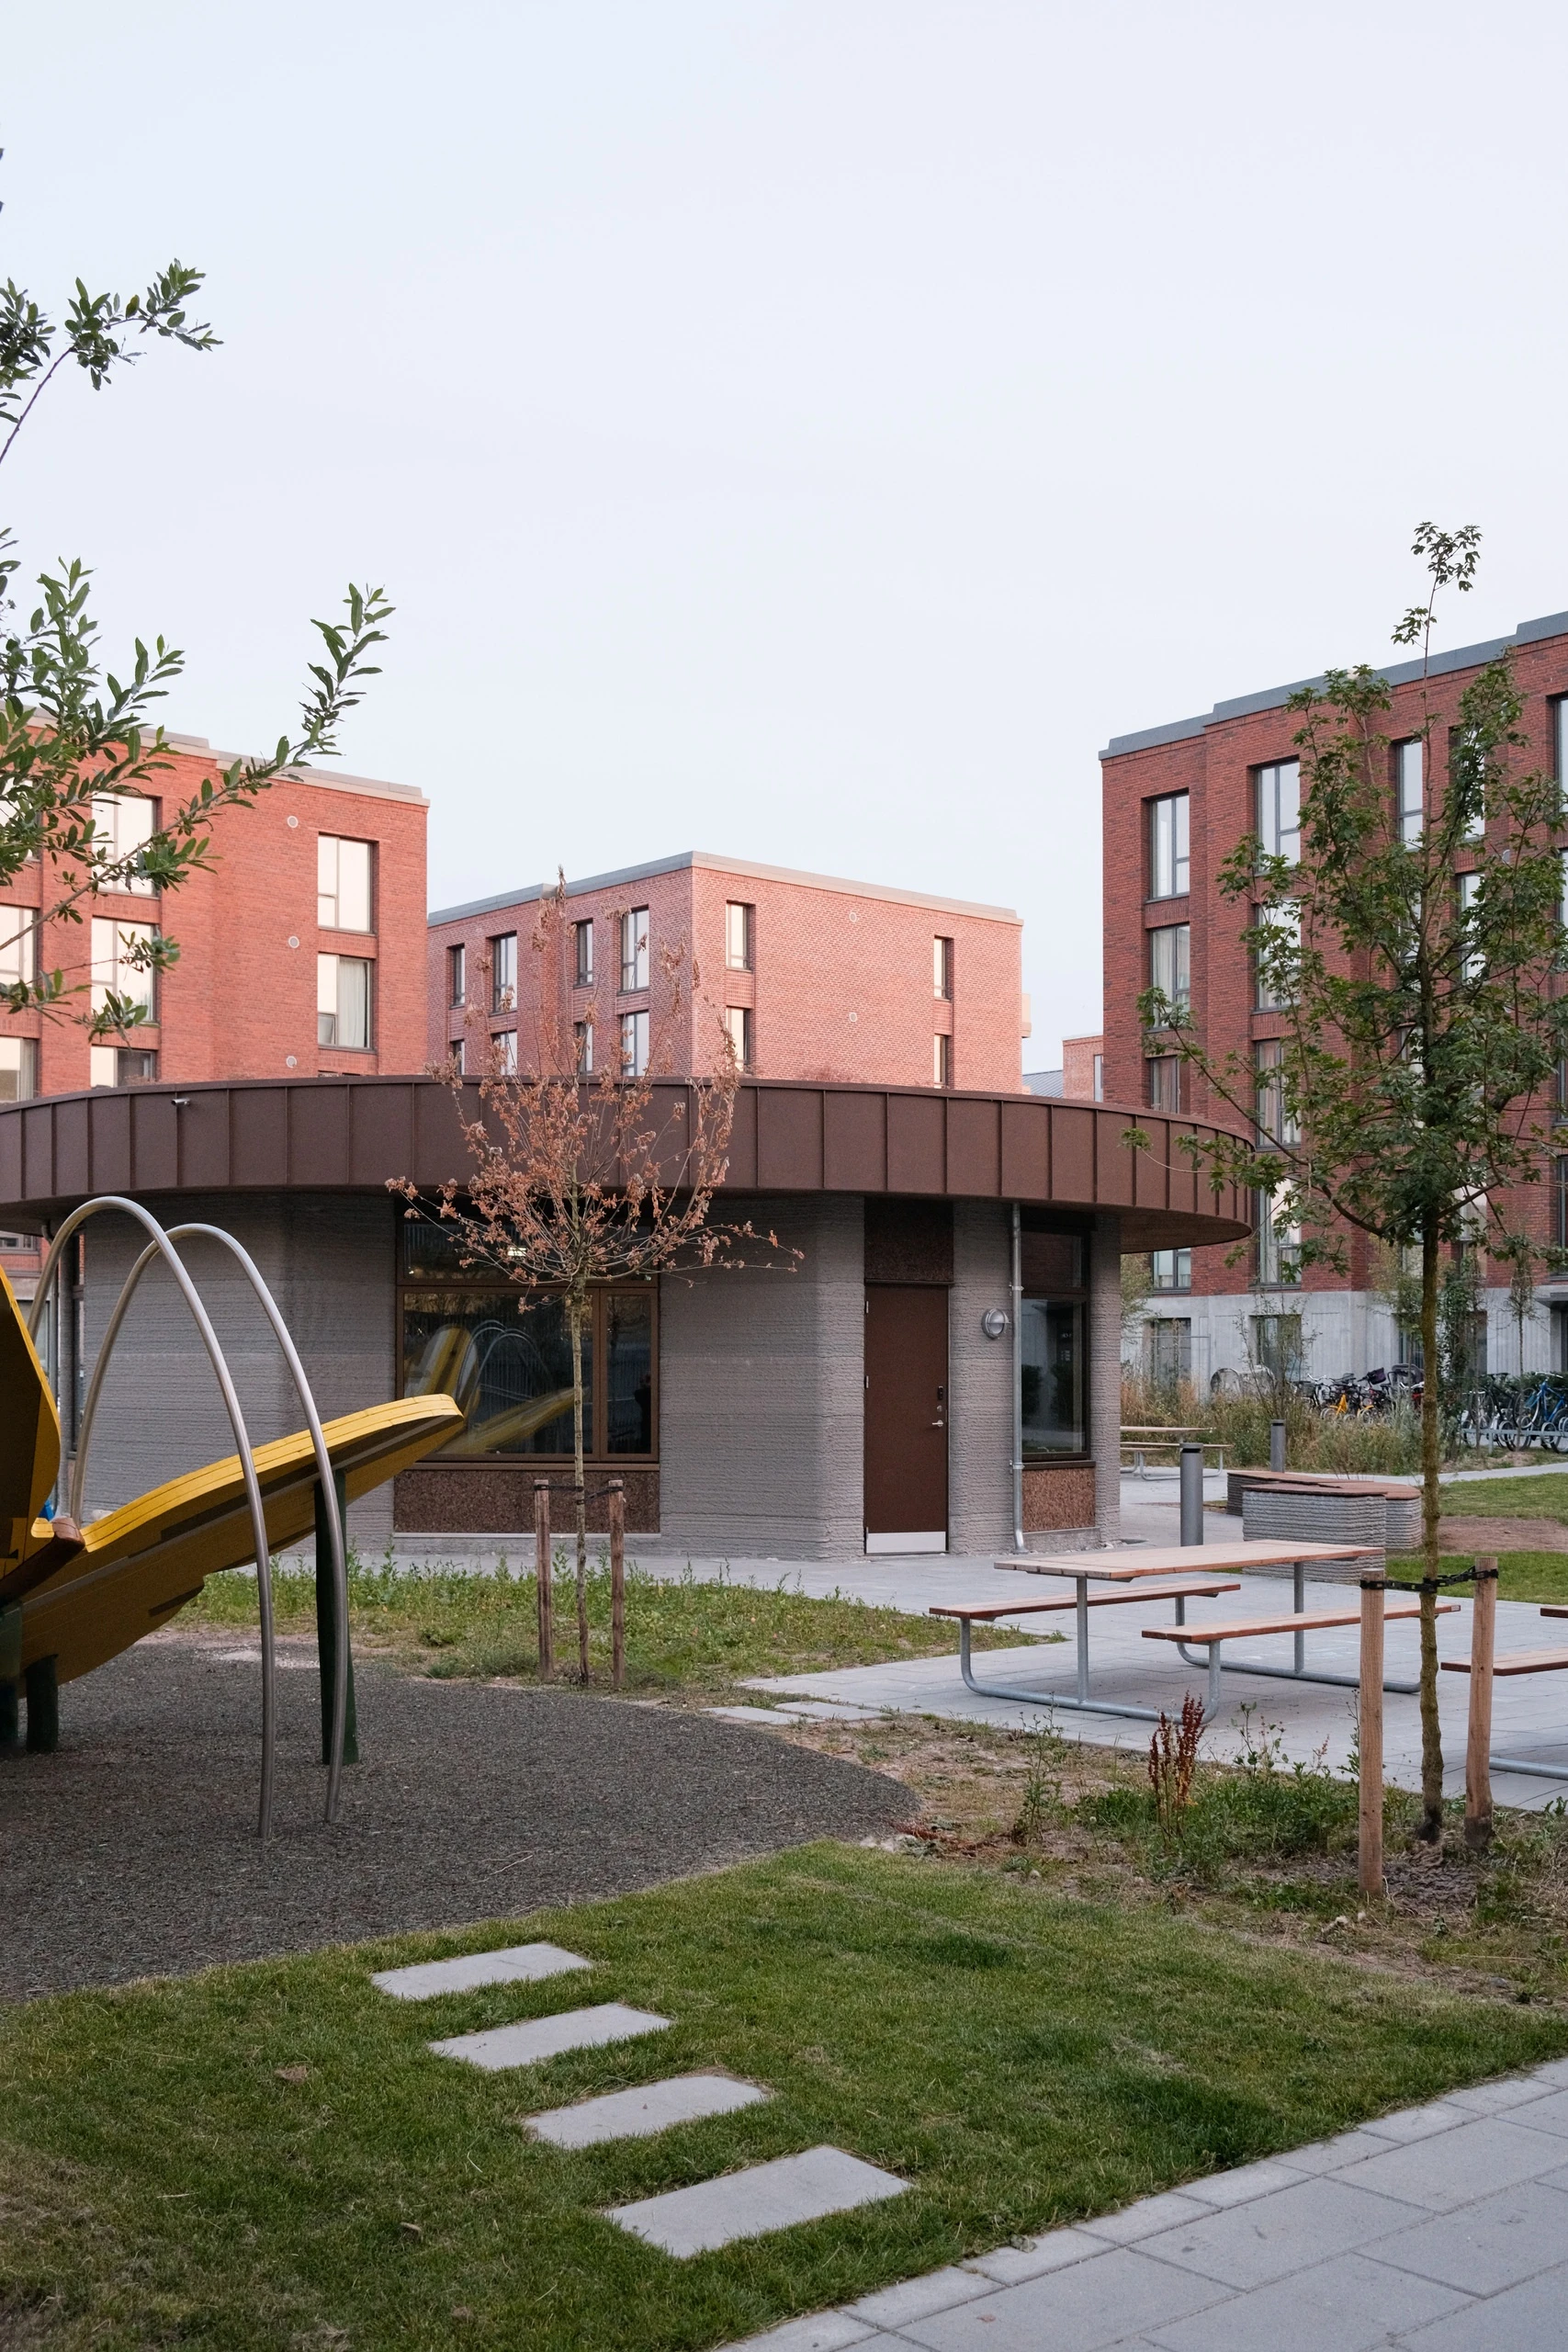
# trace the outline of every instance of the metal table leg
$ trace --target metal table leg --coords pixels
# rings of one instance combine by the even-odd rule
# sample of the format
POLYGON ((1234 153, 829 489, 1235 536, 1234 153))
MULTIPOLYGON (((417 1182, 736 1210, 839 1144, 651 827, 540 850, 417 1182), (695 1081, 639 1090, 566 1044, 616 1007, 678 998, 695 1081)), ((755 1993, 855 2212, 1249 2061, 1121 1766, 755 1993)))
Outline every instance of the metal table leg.
MULTIPOLYGON (((1293 1634, 1294 1662, 1290 1669, 1258 1663, 1225 1662, 1219 1671, 1359 1690, 1359 1676, 1309 1671, 1305 1666, 1304 1633, 1298 1629, 1293 1634)), ((1304 1613, 1305 1564, 1297 1561, 1292 1574, 1293 1614, 1299 1617, 1304 1613)), ((1419 1681, 1398 1681, 1385 1679, 1382 1688, 1387 1692, 1398 1695, 1416 1695, 1420 1689, 1419 1681)), ((1186 1645, 1176 1645, 1185 1664, 1198 1668, 1204 1660, 1190 1654, 1186 1645)), ((1217 1645, 1209 1645, 1211 1674, 1217 1645)), ((1179 1608, 1177 1623, 1185 1622, 1179 1608)))
MULTIPOLYGON (((1095 1713, 1154 1724, 1160 1720, 1160 1711, 1092 1699, 1081 1689, 1087 1679, 1087 1649, 1080 1649, 1080 1696, 984 1684, 976 1679, 972 1669, 971 1630, 968 1619, 959 1619, 961 1672, 964 1684, 973 1693, 1013 1703, 1095 1713)), ((1087 1582, 1084 1586, 1085 1604, 1077 1613, 1087 1640, 1087 1582)))

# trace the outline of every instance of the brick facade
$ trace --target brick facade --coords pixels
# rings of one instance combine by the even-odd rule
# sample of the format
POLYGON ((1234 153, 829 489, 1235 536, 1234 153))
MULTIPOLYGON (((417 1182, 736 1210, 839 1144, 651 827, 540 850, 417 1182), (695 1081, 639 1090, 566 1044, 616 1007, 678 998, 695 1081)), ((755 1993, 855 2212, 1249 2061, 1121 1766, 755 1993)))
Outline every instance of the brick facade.
MULTIPOLYGON (((1283 1032, 1282 1018, 1256 1009, 1252 969, 1241 937, 1252 921, 1247 906, 1221 897, 1217 879, 1224 860, 1257 822, 1255 797, 1259 768, 1298 756, 1292 739, 1301 720, 1286 706, 1291 687, 1217 705, 1210 715, 1114 741, 1101 757, 1103 768, 1105 1094, 1112 1102, 1149 1103, 1150 1081, 1136 1007, 1151 978, 1149 933, 1167 925, 1189 925, 1191 1002, 1197 1029, 1212 1055, 1242 1054, 1283 1032), (1190 889, 1183 896, 1153 897, 1151 803, 1179 793, 1188 795, 1190 889)), ((1216 1302, 1208 1318, 1217 1360, 1235 1361, 1240 1342, 1224 1325, 1256 1310, 1315 1309, 1324 1341, 1307 1371, 1328 1378, 1393 1360, 1397 1346, 1390 1317, 1380 1307, 1370 1246, 1357 1237, 1348 1276, 1309 1268, 1299 1285, 1258 1295, 1257 1247, 1238 1264, 1219 1248, 1192 1251, 1190 1300, 1216 1302)), ((1513 639, 1435 657, 1424 697, 1435 718, 1428 796, 1443 787, 1443 748, 1462 693, 1480 667, 1507 644, 1527 704, 1525 763, 1550 766, 1555 756, 1554 702, 1568 692, 1568 614, 1524 625, 1513 639)), ((1392 741, 1418 733, 1424 719, 1419 663, 1387 668, 1393 703, 1379 728, 1392 741)), ((1181 1111, 1201 1118, 1228 1116, 1189 1069, 1181 1070, 1181 1111)), ((1551 1210, 1545 1183, 1518 1204, 1529 1226, 1546 1240, 1551 1210)), ((1495 1296, 1488 1307, 1497 1335, 1491 1351, 1494 1369, 1517 1368, 1495 1296)), ((1549 1326, 1542 1316, 1533 1350, 1544 1361, 1549 1326)), ((1506 1272, 1491 1267, 1488 1291, 1506 1290, 1506 1272)), ((1173 1300, 1156 1305, 1156 1314, 1182 1315, 1189 1310, 1173 1300)), ((1542 1285, 1540 1302, 1550 1304, 1553 1285, 1542 1285)))
MULTIPOLYGON (((600 1068, 624 1013, 647 1008, 653 1035, 666 1034, 669 1068, 682 1074, 706 1074, 717 1064, 726 1007, 751 1012, 752 1069, 759 1078, 929 1086, 937 1082, 936 1036, 950 1038, 947 1083, 963 1091, 1021 1091, 1022 998, 1020 920, 1013 912, 692 854, 569 885, 570 923, 592 922, 595 974, 592 989, 577 989, 571 969, 550 976, 562 1032, 592 1014, 600 1068), (639 906, 649 908, 649 988, 621 990, 616 917, 639 906), (751 907, 751 969, 731 969, 727 962, 727 906, 751 907), (666 946, 686 950, 687 1002, 673 1022, 660 958, 666 946), (951 940, 951 998, 936 993, 934 941, 951 940), (694 1009, 688 982, 694 959, 697 977, 694 1009)), ((499 935, 517 936, 517 1011, 488 1017, 491 1031, 516 1028, 520 1066, 539 1066, 538 959, 531 948, 542 895, 536 888, 430 916, 428 1058, 438 1061, 463 1033, 464 1012, 451 1004, 450 950, 462 945, 470 1000, 477 968, 499 935)), ((570 928, 562 956, 573 957, 570 928)))

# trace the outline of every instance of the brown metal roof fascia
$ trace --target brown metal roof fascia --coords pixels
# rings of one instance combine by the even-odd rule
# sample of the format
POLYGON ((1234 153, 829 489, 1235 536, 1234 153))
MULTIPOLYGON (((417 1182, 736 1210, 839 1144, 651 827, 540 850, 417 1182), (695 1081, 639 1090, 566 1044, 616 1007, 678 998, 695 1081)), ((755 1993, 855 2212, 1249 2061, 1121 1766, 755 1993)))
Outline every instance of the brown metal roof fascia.
MULTIPOLYGON (((746 1081, 738 1097, 726 1190, 729 1194, 844 1193, 1010 1201, 1072 1211, 1115 1210, 1127 1250, 1225 1243, 1251 1231, 1248 1204, 1229 1186, 1214 1196, 1179 1142, 1216 1130, 1128 1109, 1024 1095, 944 1094, 915 1089, 746 1081), (1122 1137, 1135 1125, 1149 1136, 1146 1151, 1130 1152, 1122 1137)), ((100 1091, 0 1107, 0 1218, 24 1226, 61 1213, 96 1191, 156 1197, 190 1193, 382 1191, 388 1179, 407 1175, 427 1189, 463 1172, 466 1157, 457 1106, 446 1087, 432 1079, 363 1078, 220 1082, 100 1091)), ((687 1089, 667 1080, 656 1090, 661 1125, 687 1089)), ((478 1087, 468 1088, 465 1109, 479 1114, 478 1087)))

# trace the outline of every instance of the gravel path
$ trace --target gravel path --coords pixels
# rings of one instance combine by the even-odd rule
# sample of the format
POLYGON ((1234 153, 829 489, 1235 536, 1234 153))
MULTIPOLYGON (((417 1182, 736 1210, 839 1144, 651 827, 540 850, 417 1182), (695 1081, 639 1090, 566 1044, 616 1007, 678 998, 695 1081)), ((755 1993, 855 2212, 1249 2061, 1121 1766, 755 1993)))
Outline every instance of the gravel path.
POLYGON ((827 1835, 884 1834, 913 1810, 898 1782, 758 1732, 678 1712, 575 1694, 420 1679, 355 1660, 362 1763, 345 1771, 342 1821, 332 1832, 321 1822, 318 1680, 314 1669, 278 1674, 278 1761, 273 1842, 265 1849, 254 1835, 259 1766, 259 1671, 223 1660, 219 1647, 155 1639, 62 1690, 62 1742, 55 1756, 0 1758, 5 1931, 0 1938, 0 2000, 125 1981, 403 1930, 519 1915, 541 1905, 624 1893, 827 1835))

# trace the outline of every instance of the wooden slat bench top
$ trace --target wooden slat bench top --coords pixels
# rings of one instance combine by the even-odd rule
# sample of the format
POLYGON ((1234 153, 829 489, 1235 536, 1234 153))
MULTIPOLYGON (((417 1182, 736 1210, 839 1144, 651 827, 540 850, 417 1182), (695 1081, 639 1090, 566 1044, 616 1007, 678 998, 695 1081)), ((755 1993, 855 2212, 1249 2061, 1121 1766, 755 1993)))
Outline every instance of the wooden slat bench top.
POLYGON ((1568 1605, 1560 1605, 1548 1604, 1540 1606, 1540 1614, 1545 1618, 1568 1618, 1568 1605))
MULTIPOLYGON (((1496 1655, 1493 1663, 1493 1675, 1500 1677, 1568 1669, 1568 1650, 1541 1650, 1496 1655)), ((1469 1674, 1472 1662, 1468 1658, 1445 1658, 1439 1662, 1445 1670, 1469 1674)))
MULTIPOLYGON (((1225 1624, 1146 1627, 1143 1629, 1145 1638, 1172 1640, 1200 1646, 1216 1642, 1253 1638, 1275 1634, 1296 1633, 1355 1625, 1360 1623, 1359 1608, 1354 1611, 1323 1611, 1279 1619, 1239 1621, 1225 1624)), ((1384 1607, 1384 1620, 1417 1618, 1421 1605, 1416 1601, 1384 1607)), ((1438 1613, 1450 1613, 1458 1609, 1458 1602, 1438 1602, 1438 1613)))
MULTIPOLYGON (((1198 1582, 1153 1589, 1119 1589, 1085 1596, 1089 1607, 1152 1603, 1197 1597, 1214 1597, 1242 1589, 1235 1579, 1226 1581, 1198 1582)), ((981 1605, 932 1605, 931 1615, 976 1623, 1005 1619, 1027 1613, 1073 1611, 1077 1606, 1077 1596, 1058 1596, 1045 1600, 981 1605)))
POLYGON ((1270 1567, 1383 1557, 1382 1547, 1364 1544, 1292 1541, 1244 1541, 1190 1546, 1178 1545, 1050 1555, 1010 1555, 998 1557, 996 1566, 1030 1572, 1115 1581, 1150 1576, 1270 1567))

